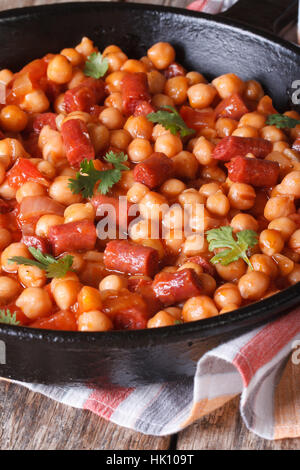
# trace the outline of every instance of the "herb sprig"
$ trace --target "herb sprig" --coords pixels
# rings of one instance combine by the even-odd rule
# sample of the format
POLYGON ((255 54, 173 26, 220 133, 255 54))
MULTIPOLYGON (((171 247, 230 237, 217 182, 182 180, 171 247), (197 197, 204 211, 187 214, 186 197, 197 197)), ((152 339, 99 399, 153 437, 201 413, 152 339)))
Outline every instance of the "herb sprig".
POLYGON ((67 255, 61 258, 57 259, 52 256, 48 254, 43 254, 40 250, 33 247, 28 247, 29 251, 35 259, 30 259, 23 257, 19 256, 15 256, 9 259, 7 263, 16 263, 20 265, 31 266, 35 266, 45 271, 48 278, 61 278, 65 276, 67 272, 71 270, 73 262, 73 256, 67 255))
POLYGON ((215 256, 209 261, 214 264, 220 263, 221 265, 226 266, 234 261, 236 261, 241 258, 253 269, 253 267, 247 255, 247 250, 257 244, 258 236, 256 232, 252 230, 243 230, 236 233, 236 238, 234 238, 232 226, 223 226, 217 229, 212 229, 207 232, 207 239, 209 243, 209 250, 212 251, 219 248, 226 248, 215 255, 215 256))
POLYGON ((94 52, 89 56, 85 64, 84 69, 84 73, 85 75, 93 78, 98 79, 104 76, 106 73, 108 69, 109 64, 107 59, 103 57, 101 53, 99 51, 98 53, 94 52))
POLYGON ((268 125, 273 125, 280 129, 291 129, 296 127, 296 126, 300 124, 300 120, 295 119, 285 115, 279 114, 272 114, 268 116, 266 123, 268 125))
POLYGON ((163 106, 161 110, 151 113, 146 116, 149 121, 155 123, 161 124, 165 129, 170 131, 175 136, 179 131, 181 138, 195 133, 195 130, 188 127, 178 112, 174 107, 170 106, 163 106))
POLYGON ((100 171, 96 169, 92 161, 85 160, 81 161, 80 170, 76 175, 76 179, 69 179, 69 187, 74 194, 82 194, 85 199, 93 196, 96 183, 99 182, 97 190, 103 194, 106 194, 112 186, 121 180, 122 170, 128 170, 128 167, 124 163, 129 158, 123 152, 117 153, 110 151, 105 155, 104 159, 107 163, 111 163, 114 167, 114 169, 104 170, 100 171))
POLYGON ((13 325, 19 325, 20 323, 16 318, 16 312, 11 313, 9 309, 0 309, 0 323, 4 324, 13 325))

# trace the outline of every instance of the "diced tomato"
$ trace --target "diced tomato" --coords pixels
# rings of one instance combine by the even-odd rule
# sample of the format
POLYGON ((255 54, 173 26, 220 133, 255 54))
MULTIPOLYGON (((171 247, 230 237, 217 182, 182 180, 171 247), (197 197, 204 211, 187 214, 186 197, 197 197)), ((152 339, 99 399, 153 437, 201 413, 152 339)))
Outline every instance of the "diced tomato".
POLYGON ((77 331, 77 324, 75 314, 68 310, 60 311, 51 315, 50 317, 44 318, 39 319, 29 325, 32 328, 36 328, 54 330, 77 331))
POLYGON ((26 94, 31 92, 35 89, 40 88, 40 80, 44 77, 46 77, 47 69, 47 62, 43 59, 36 59, 28 64, 19 72, 15 74, 13 78, 8 87, 7 94, 7 104, 19 104, 23 99, 26 94))
POLYGON ((78 310, 81 312, 87 312, 93 310, 101 310, 102 306, 102 301, 101 294, 99 290, 93 287, 87 286, 83 286, 78 295, 78 310))
POLYGON ((79 168, 80 164, 84 159, 91 160, 95 158, 95 151, 90 138, 86 124, 82 120, 78 119, 70 119, 62 124, 61 132, 66 151, 66 155, 69 162, 71 166, 75 168, 79 168))
POLYGON ((37 182, 45 186, 49 186, 48 181, 44 178, 42 174, 35 166, 32 162, 27 159, 23 158, 19 158, 13 166, 7 173, 7 181, 10 186, 17 189, 26 182, 31 181, 37 182))
POLYGON ((176 62, 172 62, 168 67, 168 68, 163 71, 164 74, 167 79, 179 76, 183 76, 186 74, 186 70, 179 64, 176 62))
POLYGON ((146 328, 148 320, 151 314, 145 301, 139 294, 127 292, 125 289, 124 292, 121 291, 118 296, 114 295, 105 299, 103 306, 103 311, 112 319, 116 329, 139 329, 146 328))
POLYGON ((33 129, 36 134, 39 134, 45 125, 49 125, 53 130, 57 130, 56 121, 57 114, 49 112, 50 113, 42 113, 38 114, 34 117, 33 124, 33 129))
POLYGON ((222 100, 215 110, 216 115, 218 118, 221 117, 232 118, 230 119, 238 120, 245 114, 249 112, 249 110, 244 102, 242 98, 238 93, 234 93, 229 97, 222 100))
POLYGON ((43 253, 47 253, 51 252, 49 243, 47 239, 36 235, 23 235, 22 240, 22 244, 23 242, 26 246, 31 247, 38 249, 43 253))
POLYGON ((215 113, 213 109, 204 111, 200 110, 193 109, 188 106, 182 106, 180 110, 180 114, 182 118, 190 129, 194 129, 195 131, 199 131, 205 128, 213 128, 215 124, 215 113))
POLYGON ((151 113, 156 111, 155 107, 149 102, 147 101, 139 101, 136 106, 134 111, 134 115, 137 116, 146 116, 151 113))

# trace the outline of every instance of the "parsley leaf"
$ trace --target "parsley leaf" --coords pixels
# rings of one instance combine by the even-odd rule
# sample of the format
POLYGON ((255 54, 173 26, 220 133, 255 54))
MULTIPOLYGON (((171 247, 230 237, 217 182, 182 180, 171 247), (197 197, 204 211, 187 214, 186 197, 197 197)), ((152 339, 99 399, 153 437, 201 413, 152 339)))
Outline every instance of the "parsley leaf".
POLYGON ((71 270, 72 265, 73 261, 73 256, 67 255, 61 258, 57 259, 52 256, 48 254, 43 254, 40 250, 33 247, 29 247, 28 249, 32 255, 36 259, 32 260, 24 257, 19 256, 15 256, 9 259, 7 263, 16 263, 21 265, 30 266, 35 266, 45 271, 48 278, 61 278, 65 276, 67 272, 71 270))
POLYGON ((229 226, 223 226, 217 229, 212 229, 207 232, 207 239, 209 243, 209 250, 212 251, 219 248, 227 248, 214 256, 210 261, 213 264, 221 263, 221 265, 225 266, 241 258, 253 269, 253 267, 247 255, 247 250, 257 244, 258 236, 256 232, 252 230, 243 230, 236 233, 236 240, 233 236, 233 229, 229 226))
POLYGON ((127 166, 123 164, 129 158, 123 152, 117 153, 110 151, 104 156, 104 160, 108 163, 111 163, 114 167, 114 169, 100 171, 95 169, 93 162, 85 159, 81 163, 80 170, 76 175, 76 179, 69 179, 69 186, 72 192, 76 194, 81 193, 85 199, 93 196, 95 184, 100 180, 97 190, 103 194, 106 194, 110 188, 120 180, 122 175, 121 170, 128 170, 127 166))
POLYGON ((188 128, 186 124, 178 112, 174 107, 170 106, 164 106, 161 108, 167 109, 167 110, 162 109, 156 112, 152 112, 146 116, 149 121, 155 123, 161 124, 165 129, 170 131, 174 136, 179 132, 182 138, 189 135, 194 134, 196 130, 188 128), (171 112, 167 111, 170 110, 171 112))
POLYGON ((295 119, 281 114, 272 114, 268 116, 266 123, 268 125, 275 125, 277 128, 282 129, 289 128, 293 128, 300 124, 300 120, 295 119))
POLYGON ((99 51, 98 53, 94 52, 89 56, 85 64, 84 70, 84 74, 87 76, 92 77, 96 79, 98 79, 104 76, 108 69, 108 61, 105 57, 104 59, 102 55, 99 51))
POLYGON ((9 309, 5 310, 6 309, 0 309, 0 323, 11 325, 19 325, 20 323, 20 322, 16 320, 16 312, 12 313, 11 313, 9 309))

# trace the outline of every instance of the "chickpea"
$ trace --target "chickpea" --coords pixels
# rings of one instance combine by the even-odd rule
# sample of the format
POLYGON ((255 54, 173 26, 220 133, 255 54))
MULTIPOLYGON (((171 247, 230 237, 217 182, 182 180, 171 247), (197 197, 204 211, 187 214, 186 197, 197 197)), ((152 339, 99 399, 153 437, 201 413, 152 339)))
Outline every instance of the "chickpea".
POLYGON ((101 281, 99 285, 99 289, 101 292, 107 290, 112 290, 119 291, 124 288, 127 288, 128 283, 126 278, 119 275, 108 275, 101 281))
POLYGON ((281 235, 284 241, 287 241, 296 229, 297 227, 296 223, 288 217, 280 217, 275 219, 273 219, 270 223, 269 222, 268 229, 277 230, 281 235))
MULTIPOLYGON (((263 272, 264 273, 271 278, 276 278, 278 274, 278 270, 276 264, 271 257, 268 256, 264 254, 255 254, 250 257, 250 261, 255 271, 263 272)), ((249 266, 248 272, 251 268, 249 266)))
POLYGON ((83 37, 80 43, 75 47, 76 51, 83 55, 83 56, 87 57, 93 53, 94 52, 96 52, 96 50, 93 43, 89 38, 85 37, 83 37))
POLYGON ((293 201, 293 198, 289 197, 279 196, 275 196, 277 197, 272 197, 268 200, 264 211, 264 215, 267 220, 270 221, 280 217, 286 217, 296 211, 295 205, 293 201))
POLYGON ((35 232, 37 236, 39 236, 47 238, 49 234, 49 231, 50 227, 63 224, 65 222, 64 217, 53 214, 48 214, 50 215, 44 215, 40 217, 36 225, 36 227, 35 232))
POLYGON ((41 161, 37 164, 37 168, 42 174, 46 179, 53 179, 55 176, 56 172, 55 168, 53 164, 47 161, 41 161))
MULTIPOLYGON (((175 254, 178 254, 181 250, 185 239, 184 236, 182 229, 178 230, 170 230, 165 236, 164 241, 166 246, 169 251, 175 254)), ((175 266, 175 268, 168 272, 174 272, 177 270, 175 266)))
POLYGON ((258 223, 254 217, 248 214, 247 214, 240 213, 235 216, 232 219, 230 224, 233 229, 234 233, 244 230, 252 230, 257 231, 258 229, 258 223))
POLYGON ((203 273, 203 269, 202 268, 199 264, 191 262, 186 262, 178 268, 178 272, 179 271, 186 269, 191 269, 199 276, 203 273))
POLYGON ((210 275, 206 273, 202 273, 198 275, 199 279, 199 280, 201 287, 202 285, 203 293, 208 296, 212 296, 214 293, 216 289, 216 282, 214 278, 210 275))
POLYGON ((225 194, 220 190, 214 194, 208 197, 206 204, 207 209, 212 213, 219 216, 226 216, 228 213, 230 209, 230 204, 229 200, 225 194))
POLYGON ((146 239, 141 241, 141 244, 144 246, 152 248, 158 251, 159 259, 162 260, 165 256, 165 250, 162 241, 157 239, 146 239))
POLYGON ((193 179, 196 177, 199 166, 198 162, 195 156, 191 152, 185 151, 181 151, 176 155, 172 158, 174 165, 174 170, 175 176, 184 179, 193 179))
POLYGON ((171 206, 171 207, 165 214, 162 221, 163 225, 166 229, 180 229, 183 227, 184 223, 184 212, 182 208, 179 204, 175 204, 171 206))
POLYGON ((245 89, 245 83, 236 75, 232 73, 222 75, 218 77, 212 81, 212 85, 216 88, 221 98, 224 99, 230 97, 234 93, 242 93, 245 89))
POLYGON ((28 158, 29 156, 22 145, 17 139, 9 138, 4 139, 0 140, 0 161, 3 166, 7 169, 11 164, 14 161, 18 158, 28 158))
POLYGON ((163 216, 163 215, 169 208, 166 198, 158 193, 154 192, 148 192, 143 198, 140 202, 140 210, 141 216, 147 219, 156 220, 160 220, 163 216))
POLYGON ((150 191, 148 187, 140 183, 134 183, 134 185, 129 189, 127 193, 127 197, 128 201, 135 204, 139 203, 146 194, 150 191))
POLYGON ((238 288, 235 284, 229 283, 225 283, 216 290, 214 296, 214 301, 218 308, 221 309, 225 308, 228 304, 232 304, 237 306, 238 307, 242 304, 242 299, 238 288))
POLYGON ((283 177, 293 169, 293 167, 292 163, 289 158, 282 153, 277 151, 274 151, 267 155, 266 160, 277 162, 280 168, 280 177, 283 177))
POLYGON ((290 274, 293 270, 295 265, 294 261, 293 261, 289 258, 288 257, 281 254, 276 254, 272 256, 274 257, 273 258, 276 263, 281 275, 282 276, 286 276, 290 274))
POLYGON ((218 310, 214 302, 210 297, 202 295, 203 296, 193 297, 187 300, 183 306, 182 315, 185 322, 195 321, 203 319, 212 317, 218 315, 218 310))
POLYGON ((166 79, 164 75, 158 71, 157 70, 153 70, 149 72, 148 71, 147 75, 149 90, 152 95, 160 94, 163 93, 166 81, 166 79))
POLYGON ((38 183, 32 182, 27 182, 20 186, 16 193, 16 199, 19 204, 20 204, 23 198, 31 196, 42 196, 46 194, 46 187, 38 183))
POLYGON ((230 118, 224 118, 220 117, 216 122, 216 129, 218 136, 222 138, 226 137, 231 136, 236 129, 237 129, 238 123, 237 121, 230 118))
POLYGON ((19 294, 21 289, 21 285, 14 279, 11 278, 7 276, 0 276, 0 305, 4 305, 9 303, 10 302, 19 294))
POLYGON ((244 275, 247 269, 247 267, 245 263, 242 259, 238 259, 237 261, 233 261, 233 262, 226 266, 224 266, 219 263, 216 266, 217 273, 218 273, 221 278, 229 282, 235 281, 240 278, 244 275))
POLYGON ((66 57, 68 61, 71 65, 75 67, 81 65, 84 60, 83 56, 75 49, 71 48, 66 48, 62 50, 60 54, 65 57, 66 57))
POLYGON ((100 114, 99 117, 100 122, 108 128, 108 129, 113 130, 121 129, 125 123, 125 119, 122 114, 119 110, 113 107, 112 107, 104 109, 100 114))
POLYGON ((201 165, 209 165, 215 160, 213 160, 212 156, 215 146, 208 140, 205 137, 201 136, 197 140, 193 150, 193 153, 201 165))
POLYGON ((48 109, 50 105, 49 101, 46 95, 41 89, 37 89, 25 95, 24 99, 20 105, 22 109, 30 113, 42 113, 48 110, 48 109))
POLYGON ((274 255, 276 253, 280 253, 282 250, 284 246, 284 241, 282 237, 278 231, 274 230, 266 229, 261 232, 259 239, 259 245, 262 252, 267 255, 270 256, 274 255))
POLYGON ((208 166, 204 166, 201 172, 201 176, 203 179, 214 180, 215 180, 221 183, 225 182, 226 178, 226 175, 224 171, 219 167, 215 165, 212 165, 208 166))
POLYGON ((186 74, 186 78, 188 79, 188 84, 191 88, 191 86, 199 83, 207 83, 207 82, 205 78, 201 73, 195 71, 191 71, 186 74))
POLYGON ((156 314, 149 320, 148 319, 147 328, 153 328, 171 326, 176 324, 176 320, 171 314, 166 311, 162 310, 163 311, 160 311, 156 314))
POLYGON ((24 130, 28 122, 28 118, 27 114, 23 111, 16 105, 8 105, 1 109, 0 116, 0 122, 2 127, 5 131, 12 132, 20 132, 24 130))
POLYGON ((280 193, 292 196, 296 198, 300 198, 300 171, 292 171, 285 176, 278 188, 278 189, 280 193))
POLYGON ((178 307, 166 307, 164 311, 171 315, 171 316, 175 318, 175 320, 181 320, 181 317, 182 309, 178 307))
POLYGON ((202 184, 199 190, 199 193, 203 196, 207 198, 215 194, 217 191, 222 190, 222 186, 220 183, 216 182, 212 182, 210 183, 202 184))
POLYGON ((242 116, 239 122, 239 127, 246 127, 250 126, 250 127, 258 129, 262 129, 265 125, 266 121, 266 116, 256 111, 255 112, 247 113, 242 116))
POLYGON ((98 310, 92 310, 94 311, 85 312, 80 315, 78 319, 78 330, 87 332, 88 331, 108 331, 113 329, 113 324, 110 318, 102 312, 98 310))
POLYGON ((121 48, 118 46, 114 45, 111 45, 107 46, 104 50, 102 54, 103 56, 104 57, 109 54, 111 53, 122 52, 121 48))
POLYGON ((2 251, 10 244, 12 240, 12 236, 9 230, 8 230, 4 228, 0 228, 0 251, 2 251))
POLYGON ((153 151, 153 149, 149 141, 149 140, 144 139, 140 138, 137 138, 132 140, 128 147, 128 151, 127 152, 129 157, 132 162, 140 162, 146 159, 152 155, 153 151))
POLYGON ((0 162, 0 185, 4 182, 6 174, 6 170, 4 164, 0 162))
POLYGON ((45 272, 36 266, 30 266, 20 265, 18 268, 18 276, 21 283, 26 287, 43 287, 46 283, 46 277, 45 272))
POLYGON ((69 186, 69 176, 57 176, 54 180, 49 189, 49 194, 51 198, 65 205, 75 204, 80 202, 82 198, 81 194, 73 194, 69 186))
POLYGON ((205 203, 205 199, 203 195, 198 192, 194 188, 190 188, 185 190, 179 195, 178 200, 181 205, 187 209, 189 209, 197 206, 198 205, 202 205, 205 203))
POLYGON ((187 93, 190 104, 192 108, 202 109, 206 108, 210 106, 214 100, 217 94, 217 90, 213 86, 209 84, 200 83, 192 86, 188 89, 187 93))
POLYGON ((169 96, 165 94, 159 93, 160 94, 155 94, 152 99, 152 103, 155 107, 159 109, 164 107, 167 106, 173 106, 173 108, 175 104, 173 99, 169 96))
MULTIPOLYGON (((141 242, 142 240, 147 239, 152 237, 152 232, 156 227, 151 224, 151 220, 147 219, 142 219, 140 220, 139 220, 135 223, 130 224, 129 231, 129 235, 131 239, 137 242, 141 242)), ((159 231, 158 234, 159 236, 159 231)))
POLYGON ((158 42, 151 47, 147 52, 148 57, 157 69, 162 70, 167 68, 175 59, 175 51, 173 47, 169 43, 163 42, 158 42))
POLYGON ((163 153, 169 157, 170 158, 174 157, 177 154, 182 151, 183 147, 181 139, 177 136, 172 134, 165 134, 158 137, 155 143, 155 152, 159 152, 163 153))
POLYGON ((185 255, 190 256, 194 256, 202 253, 206 253, 207 251, 207 242, 203 235, 204 234, 196 233, 195 234, 188 236, 185 241, 182 250, 185 255))
POLYGON ((166 82, 164 90, 165 94, 173 99, 175 105, 179 105, 183 104, 186 100, 187 99, 188 87, 188 81, 185 77, 181 76, 178 76, 170 78, 166 82))
POLYGON ((172 179, 166 180, 160 188, 160 192, 167 198, 170 199, 175 198, 179 195, 186 189, 186 186, 181 180, 173 178, 172 179))
POLYGON ((2 69, 0 72, 0 83, 5 84, 3 85, 8 85, 9 83, 12 79, 14 74, 8 69, 2 69))
POLYGON ((5 181, 0 185, 0 196, 8 200, 14 199, 16 196, 16 189, 9 185, 7 180, 3 180, 5 181))
POLYGON ((232 136, 254 138, 258 138, 259 136, 258 130, 253 127, 249 126, 242 126, 244 127, 239 127, 232 132, 232 136))
POLYGON ((108 129, 104 125, 96 123, 89 123, 87 126, 89 135, 96 154, 97 154, 106 149, 109 144, 110 140, 110 133, 108 129))
POLYGON ((124 126, 124 129, 129 132, 132 138, 143 138, 149 140, 151 139, 153 128, 153 124, 147 120, 148 119, 144 116, 130 116, 127 120, 124 126))
MULTIPOLYGON (((117 52, 115 53, 111 53, 106 55, 106 59, 108 60, 108 73, 112 73, 117 72, 121 70, 123 65, 125 64, 128 59, 128 57, 122 52, 117 52)), ((124 72, 126 72, 125 69, 124 72)))
POLYGON ((107 76, 105 80, 106 84, 110 87, 110 91, 112 92, 116 92, 121 93, 122 89, 121 85, 122 83, 123 78, 127 75, 127 73, 123 71, 117 71, 112 73, 111 73, 107 76))
POLYGON ((48 293, 45 289, 38 287, 30 287, 25 289, 18 298, 16 302, 17 307, 21 308, 21 309, 26 316, 32 320, 36 319, 36 318, 48 316, 51 312, 52 308, 52 303, 50 297, 48 293))
POLYGON ((228 198, 230 202, 231 207, 236 209, 243 210, 247 210, 254 206, 256 194, 254 188, 248 184, 240 183, 233 183, 229 189, 228 198))
POLYGON ((122 97, 121 93, 117 92, 113 92, 106 98, 104 102, 105 106, 110 107, 111 107, 118 109, 122 114, 123 110, 123 104, 122 97))
POLYGON ((300 254, 300 229, 298 229, 292 234, 289 240, 289 247, 295 252, 299 254, 300 254))
POLYGON ((148 72, 148 68, 147 67, 144 63, 139 60, 131 59, 127 59, 123 64, 121 68, 122 71, 125 71, 131 73, 146 73, 148 72))
POLYGON ((95 210, 92 204, 90 203, 82 204, 84 203, 78 203, 76 204, 72 204, 65 209, 64 214, 64 223, 72 222, 82 220, 90 220, 94 221, 95 217, 95 210))
POLYGON ((76 303, 78 294, 81 288, 80 283, 76 280, 66 279, 59 279, 53 287, 52 292, 55 301, 57 305, 61 310, 65 310, 69 309, 72 305, 76 303))
POLYGON ((245 97, 249 99, 249 100, 258 101, 263 97, 264 93, 264 92, 259 82, 258 82, 254 80, 250 80, 246 82, 246 84, 245 97))
POLYGON ((2 269, 5 271, 10 273, 17 272, 18 268, 18 267, 17 263, 8 263, 9 259, 15 256, 21 256, 29 259, 30 258, 30 254, 26 246, 22 243, 11 243, 11 244, 7 246, 4 250, 1 255, 1 261, 2 269))
POLYGON ((128 131, 124 130, 126 129, 120 129, 122 130, 118 130, 112 131, 110 133, 110 145, 124 151, 128 148, 130 142, 131 142, 132 138, 128 131))
POLYGON ((65 149, 63 141, 60 132, 54 130, 50 128, 51 127, 47 125, 42 128, 39 136, 38 145, 41 150, 42 148, 43 158, 48 161, 53 165, 57 166, 65 162, 65 149))
POLYGON ((284 141, 288 139, 287 138, 284 132, 276 127, 277 126, 265 126, 265 127, 261 129, 260 133, 262 138, 263 138, 272 142, 284 141))
POLYGON ((300 264, 297 264, 295 263, 293 271, 287 276, 288 280, 291 285, 298 284, 296 283, 300 282, 300 264))
POLYGON ((243 299, 251 300, 255 301, 261 299, 266 292, 269 287, 270 283, 270 278, 265 273, 258 271, 251 271, 241 277, 238 283, 238 287, 241 295, 243 299))
POLYGON ((58 54, 49 62, 47 70, 47 75, 48 79, 56 83, 60 84, 64 84, 70 81, 72 77, 72 65, 69 61, 65 55, 58 54))

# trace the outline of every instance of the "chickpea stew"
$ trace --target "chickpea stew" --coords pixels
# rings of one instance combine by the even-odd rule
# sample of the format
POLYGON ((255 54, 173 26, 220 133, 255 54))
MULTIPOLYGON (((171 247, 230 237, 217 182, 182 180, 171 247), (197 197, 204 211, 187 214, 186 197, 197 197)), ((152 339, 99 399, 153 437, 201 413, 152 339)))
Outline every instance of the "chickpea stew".
POLYGON ((292 110, 279 114, 259 83, 253 80, 244 81, 232 72, 215 78, 210 84, 199 71, 188 71, 175 60, 175 51, 170 43, 155 43, 140 60, 131 59, 116 45, 108 45, 101 54, 91 40, 84 37, 78 46, 32 61, 16 74, 7 69, 0 70, 0 85, 5 97, 0 106, 0 322, 36 328, 77 331, 98 331, 151 328, 174 325, 221 315, 265 298, 300 281, 300 114, 292 110))

